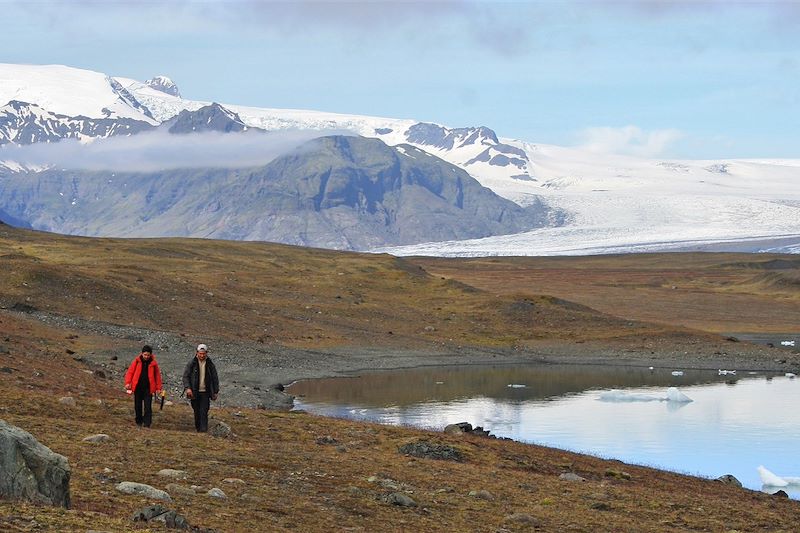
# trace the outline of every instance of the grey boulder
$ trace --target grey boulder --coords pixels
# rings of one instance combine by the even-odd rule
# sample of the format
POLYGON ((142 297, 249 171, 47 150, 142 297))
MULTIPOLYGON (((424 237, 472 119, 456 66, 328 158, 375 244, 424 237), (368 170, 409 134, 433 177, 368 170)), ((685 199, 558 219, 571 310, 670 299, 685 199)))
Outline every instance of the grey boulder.
POLYGON ((56 453, 37 441, 31 434, 0 419, 0 496, 12 499, 31 501, 35 503, 70 508, 70 495, 69 484, 71 472, 66 457, 56 453))

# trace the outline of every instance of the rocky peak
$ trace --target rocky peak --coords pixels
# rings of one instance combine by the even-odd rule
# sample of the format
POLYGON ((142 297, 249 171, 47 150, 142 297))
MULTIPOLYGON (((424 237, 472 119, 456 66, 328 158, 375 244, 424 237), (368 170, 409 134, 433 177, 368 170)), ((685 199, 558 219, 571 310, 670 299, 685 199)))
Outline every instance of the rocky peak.
POLYGON ((235 112, 229 110, 217 103, 213 103, 193 111, 183 110, 175 117, 166 123, 169 133, 177 134, 198 132, 202 131, 237 132, 248 130, 247 126, 235 112))
POLYGON ((417 123, 409 128, 405 133, 408 142, 419 145, 430 146, 442 149, 449 150, 475 144, 490 145, 495 145, 499 142, 494 131, 484 126, 452 129, 429 123, 417 123))
POLYGON ((181 98, 180 92, 176 84, 169 78, 165 76, 156 76, 144 82, 146 85, 154 89, 169 95, 181 98))

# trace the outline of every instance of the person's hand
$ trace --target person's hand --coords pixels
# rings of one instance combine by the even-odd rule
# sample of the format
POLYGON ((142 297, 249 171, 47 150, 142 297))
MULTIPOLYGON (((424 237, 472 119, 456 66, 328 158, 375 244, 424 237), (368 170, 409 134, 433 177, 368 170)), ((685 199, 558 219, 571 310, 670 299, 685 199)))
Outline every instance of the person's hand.
POLYGON ((192 399, 193 397, 192 390, 191 388, 187 388, 186 390, 185 388, 185 394, 187 398, 192 399))
POLYGON ((130 390, 131 389, 131 385, 129 384, 125 384, 125 388, 126 390, 130 390))

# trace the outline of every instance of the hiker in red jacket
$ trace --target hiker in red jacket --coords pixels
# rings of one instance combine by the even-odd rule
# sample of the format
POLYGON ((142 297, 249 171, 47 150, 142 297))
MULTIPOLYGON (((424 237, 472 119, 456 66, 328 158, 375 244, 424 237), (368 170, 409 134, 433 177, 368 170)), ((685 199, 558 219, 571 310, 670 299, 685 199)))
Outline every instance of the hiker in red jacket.
POLYGON ((125 388, 128 394, 134 393, 135 419, 137 426, 150 427, 152 419, 152 400, 153 394, 162 394, 162 378, 160 369, 150 346, 145 344, 138 356, 132 362, 125 375, 125 388))

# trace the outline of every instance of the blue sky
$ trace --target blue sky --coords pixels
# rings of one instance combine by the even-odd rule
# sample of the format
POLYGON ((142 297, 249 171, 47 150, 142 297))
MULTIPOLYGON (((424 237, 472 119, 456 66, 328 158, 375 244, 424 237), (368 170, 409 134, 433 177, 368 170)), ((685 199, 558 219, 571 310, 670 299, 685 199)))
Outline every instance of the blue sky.
POLYGON ((800 159, 800 1, 641 1, 451 2, 261 2, 249 1, 91 2, 0 1, 5 27, 0 36, 0 61, 13 63, 62 64, 143 80, 162 73, 174 79, 186 98, 267 107, 308 109, 431 121, 454 127, 488 125, 500 135, 541 143, 590 146, 598 150, 649 156, 696 158, 751 157, 800 159))

